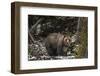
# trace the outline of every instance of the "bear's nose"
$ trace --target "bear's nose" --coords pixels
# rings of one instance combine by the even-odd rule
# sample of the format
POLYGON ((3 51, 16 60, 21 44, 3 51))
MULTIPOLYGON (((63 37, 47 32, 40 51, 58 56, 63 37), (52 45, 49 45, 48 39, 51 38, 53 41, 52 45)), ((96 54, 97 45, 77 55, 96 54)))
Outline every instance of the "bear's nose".
POLYGON ((67 42, 69 43, 70 42, 67 38, 67 42))

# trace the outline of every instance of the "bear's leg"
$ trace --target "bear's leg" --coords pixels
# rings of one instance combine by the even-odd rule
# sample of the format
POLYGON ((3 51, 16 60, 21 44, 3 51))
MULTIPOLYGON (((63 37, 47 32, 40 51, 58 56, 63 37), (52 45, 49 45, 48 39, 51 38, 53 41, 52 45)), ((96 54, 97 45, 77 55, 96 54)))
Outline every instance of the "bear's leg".
POLYGON ((52 56, 57 56, 57 50, 55 49, 48 48, 48 50, 47 50, 49 55, 52 56))

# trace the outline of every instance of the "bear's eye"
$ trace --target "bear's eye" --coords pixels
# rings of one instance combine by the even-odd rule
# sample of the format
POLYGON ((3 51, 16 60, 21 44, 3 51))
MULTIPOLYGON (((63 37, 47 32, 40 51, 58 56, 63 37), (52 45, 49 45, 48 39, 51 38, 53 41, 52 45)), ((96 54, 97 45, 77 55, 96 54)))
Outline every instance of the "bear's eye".
POLYGON ((67 41, 68 41, 68 39, 64 40, 67 41))

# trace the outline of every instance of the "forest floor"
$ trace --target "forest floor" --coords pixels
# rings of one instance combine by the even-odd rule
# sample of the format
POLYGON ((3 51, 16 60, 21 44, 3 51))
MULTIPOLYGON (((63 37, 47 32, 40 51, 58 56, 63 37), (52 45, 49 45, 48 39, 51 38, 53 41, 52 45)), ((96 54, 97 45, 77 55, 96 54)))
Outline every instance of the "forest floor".
POLYGON ((38 60, 56 60, 61 59, 59 60, 66 59, 72 59, 76 57, 74 55, 64 56, 49 56, 47 52, 46 48, 43 42, 36 41, 34 44, 29 45, 29 50, 28 59, 29 61, 38 60))

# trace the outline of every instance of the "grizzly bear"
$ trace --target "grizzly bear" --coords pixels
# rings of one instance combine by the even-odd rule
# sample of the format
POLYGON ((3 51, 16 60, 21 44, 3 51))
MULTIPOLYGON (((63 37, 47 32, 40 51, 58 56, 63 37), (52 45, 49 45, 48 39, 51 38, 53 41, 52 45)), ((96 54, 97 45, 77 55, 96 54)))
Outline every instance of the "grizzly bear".
POLYGON ((67 54, 64 52, 64 48, 69 46, 70 44, 70 37, 60 33, 52 33, 48 35, 46 39, 45 45, 48 53, 50 56, 64 56, 67 54))

